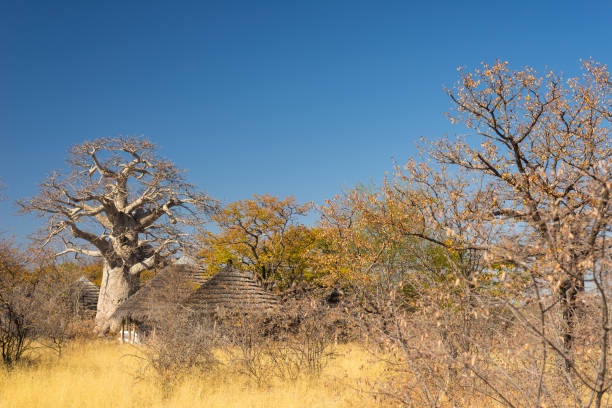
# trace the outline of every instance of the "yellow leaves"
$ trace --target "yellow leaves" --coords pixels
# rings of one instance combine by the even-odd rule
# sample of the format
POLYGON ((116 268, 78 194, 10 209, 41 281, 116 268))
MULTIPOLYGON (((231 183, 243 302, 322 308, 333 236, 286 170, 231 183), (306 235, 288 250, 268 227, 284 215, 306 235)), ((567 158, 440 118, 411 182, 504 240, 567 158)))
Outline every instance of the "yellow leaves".
POLYGON ((292 196, 282 200, 267 194, 262 195, 254 195, 252 199, 236 201, 227 205, 212 217, 219 229, 219 233, 205 232, 199 237, 203 247, 200 254, 210 271, 214 272, 219 265, 231 260, 236 264, 250 270, 262 280, 281 279, 280 272, 302 274, 307 266, 305 260, 306 253, 315 240, 312 231, 299 223, 297 218, 307 214, 312 207, 310 203, 299 205, 292 196))

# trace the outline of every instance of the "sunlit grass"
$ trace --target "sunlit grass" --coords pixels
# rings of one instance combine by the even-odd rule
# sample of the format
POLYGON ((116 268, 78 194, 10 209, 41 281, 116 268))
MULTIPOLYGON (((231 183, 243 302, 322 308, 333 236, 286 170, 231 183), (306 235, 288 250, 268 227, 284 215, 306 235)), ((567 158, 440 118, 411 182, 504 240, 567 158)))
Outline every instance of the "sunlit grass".
POLYGON ((266 387, 258 387, 247 378, 224 365, 206 374, 189 375, 179 382, 170 395, 165 400, 155 377, 150 373, 139 379, 143 361, 130 355, 138 354, 136 347, 100 341, 72 344, 61 359, 42 350, 35 363, 19 366, 10 371, 0 369, 0 407, 55 407, 223 407, 368 407, 381 406, 381 400, 368 392, 373 389, 365 384, 375 381, 384 375, 384 367, 358 346, 338 346, 337 355, 328 365, 319 379, 305 377, 293 382, 283 382, 277 381, 266 387))

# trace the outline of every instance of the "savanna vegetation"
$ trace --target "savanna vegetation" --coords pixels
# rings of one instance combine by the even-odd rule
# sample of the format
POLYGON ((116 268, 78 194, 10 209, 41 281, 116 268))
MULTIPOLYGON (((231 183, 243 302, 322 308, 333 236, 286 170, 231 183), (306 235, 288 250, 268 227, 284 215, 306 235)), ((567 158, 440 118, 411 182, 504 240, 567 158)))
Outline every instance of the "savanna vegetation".
POLYGON ((38 195, 20 202, 23 213, 41 216, 45 226, 29 249, 20 248, 5 237, 0 246, 0 346, 2 350, 0 406, 173 406, 273 406, 540 407, 602 407, 612 405, 610 362, 611 323, 610 228, 612 84, 606 65, 584 60, 580 76, 565 78, 553 72, 539 73, 529 67, 517 70, 504 61, 461 72, 457 84, 446 90, 452 106, 448 116, 463 136, 420 141, 420 156, 396 167, 380 186, 358 186, 318 205, 264 194, 222 204, 188 183, 179 167, 159 156, 155 144, 140 138, 97 139, 70 148, 67 173, 53 173, 42 183, 38 195), (179 254, 195 260, 209 277, 231 265, 247 272, 264 290, 278 298, 278 307, 263 314, 245 310, 205 315, 177 300, 184 286, 165 287, 151 307, 152 327, 142 327, 142 345, 121 345, 115 339, 121 323, 112 318, 118 307, 179 254), (95 318, 79 310, 70 285, 82 275, 101 286, 95 318), (304 221, 306 214, 319 216, 313 225, 304 221))

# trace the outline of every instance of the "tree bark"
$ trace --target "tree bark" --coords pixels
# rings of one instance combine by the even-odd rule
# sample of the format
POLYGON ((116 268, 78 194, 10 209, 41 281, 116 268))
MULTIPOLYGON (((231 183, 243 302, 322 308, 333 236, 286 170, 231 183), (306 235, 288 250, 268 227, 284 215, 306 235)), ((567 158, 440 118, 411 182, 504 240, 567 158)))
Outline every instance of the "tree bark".
POLYGON ((98 335, 103 335, 109 332, 118 332, 120 322, 111 322, 110 317, 122 303, 138 289, 139 285, 139 275, 129 275, 129 267, 122 265, 112 266, 105 259, 103 267, 103 276, 98 300, 96 318, 95 317, 96 325, 95 330, 98 335))
POLYGON ((566 326, 563 329, 563 339, 564 351, 567 356, 565 363, 567 369, 571 369, 571 361, 573 360, 572 353, 574 338, 574 327, 576 322, 578 305, 578 295, 584 291, 584 276, 582 274, 577 278, 573 277, 567 278, 562 282, 559 288, 559 295, 561 304, 563 320, 566 326))

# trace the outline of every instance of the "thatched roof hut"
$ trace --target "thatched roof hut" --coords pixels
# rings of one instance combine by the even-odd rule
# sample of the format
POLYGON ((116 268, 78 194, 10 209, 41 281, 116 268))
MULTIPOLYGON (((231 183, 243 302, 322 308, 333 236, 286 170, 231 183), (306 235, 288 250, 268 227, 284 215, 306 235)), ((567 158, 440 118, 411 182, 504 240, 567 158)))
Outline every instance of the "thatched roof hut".
POLYGON ((230 264, 220 271, 193 293, 184 301, 184 305, 199 313, 215 314, 219 312, 265 312, 272 311, 278 307, 279 302, 276 296, 263 289, 252 277, 249 273, 241 270, 230 264))
POLYGON ((75 295, 74 299, 78 301, 77 307, 78 311, 95 312, 97 308, 97 306, 100 288, 85 277, 81 277, 74 282, 71 286, 71 292, 75 295))
POLYGON ((179 304, 190 294, 207 280, 204 270, 198 266, 182 264, 172 264, 162 269, 144 286, 122 303, 111 317, 111 319, 120 322, 128 320, 143 323, 155 320, 156 307, 163 306, 169 304, 179 304))

